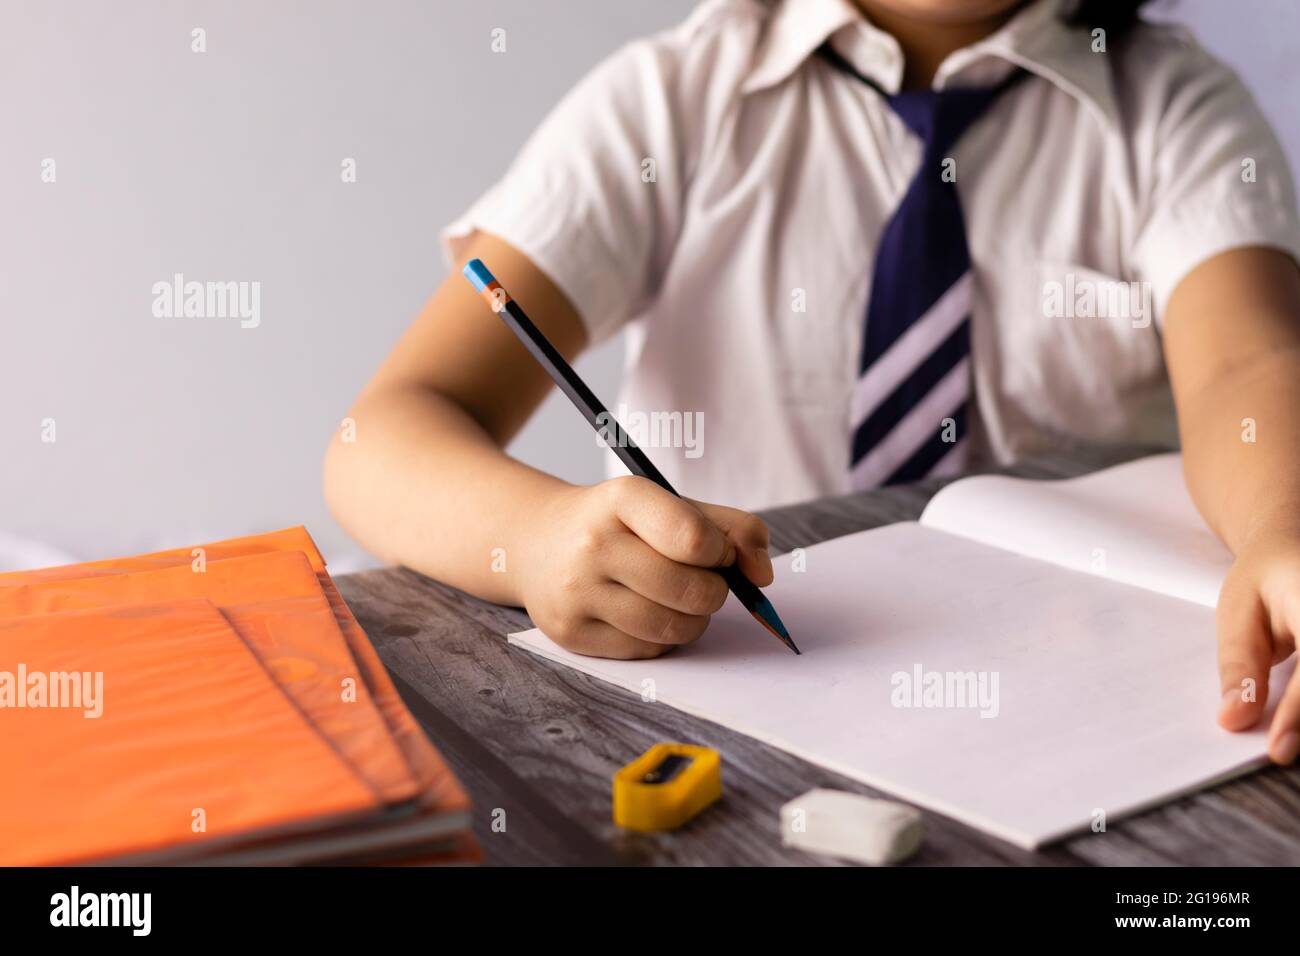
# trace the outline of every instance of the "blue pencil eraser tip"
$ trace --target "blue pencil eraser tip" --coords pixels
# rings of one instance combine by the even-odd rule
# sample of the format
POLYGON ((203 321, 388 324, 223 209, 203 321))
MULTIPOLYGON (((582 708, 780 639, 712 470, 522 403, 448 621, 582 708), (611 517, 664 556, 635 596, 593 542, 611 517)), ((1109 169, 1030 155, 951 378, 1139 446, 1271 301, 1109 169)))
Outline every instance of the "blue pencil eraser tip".
POLYGON ((463 271, 464 276, 469 280, 480 293, 486 290, 491 283, 495 282, 495 278, 482 261, 476 258, 468 261, 465 265, 463 271))

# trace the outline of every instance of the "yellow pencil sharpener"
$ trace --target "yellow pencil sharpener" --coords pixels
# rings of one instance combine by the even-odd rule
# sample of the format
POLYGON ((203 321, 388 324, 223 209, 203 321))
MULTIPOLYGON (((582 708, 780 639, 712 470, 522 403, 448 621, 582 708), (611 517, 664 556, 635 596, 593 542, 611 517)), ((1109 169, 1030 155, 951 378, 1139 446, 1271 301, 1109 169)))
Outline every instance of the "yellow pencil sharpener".
POLYGON ((620 827, 641 832, 675 830, 722 796, 721 762, 718 752, 707 747, 661 742, 618 771, 613 778, 613 820, 620 827))

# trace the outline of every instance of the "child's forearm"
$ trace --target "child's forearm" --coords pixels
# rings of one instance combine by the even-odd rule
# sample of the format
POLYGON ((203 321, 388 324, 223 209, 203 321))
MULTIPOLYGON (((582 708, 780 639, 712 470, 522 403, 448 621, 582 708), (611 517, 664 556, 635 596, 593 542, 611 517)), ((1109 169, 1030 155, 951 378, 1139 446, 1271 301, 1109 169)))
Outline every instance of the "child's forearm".
MULTIPOLYGON (((1300 442, 1300 272, 1289 255, 1272 248, 1249 247, 1226 252, 1202 264, 1184 278, 1169 300, 1164 326, 1164 345, 1178 410, 1187 485, 1202 514, 1236 556, 1219 593, 1216 609, 1220 694, 1218 721, 1226 729, 1238 731, 1257 725, 1270 701, 1270 666, 1294 652, 1294 635, 1300 633, 1300 442)), ((1300 682, 1293 681, 1281 694, 1269 731, 1269 754, 1277 763, 1291 763, 1300 751, 1300 682)))
POLYGON ((1197 267, 1181 282, 1168 303, 1164 330, 1165 350, 1177 404, 1187 485, 1205 519, 1237 556, 1261 536, 1289 535, 1300 543, 1300 276, 1295 261, 1279 250, 1250 247, 1224 253, 1197 267))
POLYGON ((1289 534, 1300 540, 1300 348, 1288 348, 1262 355, 1223 372, 1180 405, 1185 472, 1190 491, 1207 521, 1235 554, 1258 535, 1289 534))
POLYGON ((354 435, 342 428, 331 443, 325 465, 325 493, 333 514, 350 534, 381 559, 409 567, 495 602, 519 605, 523 602, 518 587, 519 543, 527 533, 528 520, 547 498, 570 485, 508 457, 468 413, 430 389, 416 385, 396 385, 363 394, 349 414, 355 425, 354 435))

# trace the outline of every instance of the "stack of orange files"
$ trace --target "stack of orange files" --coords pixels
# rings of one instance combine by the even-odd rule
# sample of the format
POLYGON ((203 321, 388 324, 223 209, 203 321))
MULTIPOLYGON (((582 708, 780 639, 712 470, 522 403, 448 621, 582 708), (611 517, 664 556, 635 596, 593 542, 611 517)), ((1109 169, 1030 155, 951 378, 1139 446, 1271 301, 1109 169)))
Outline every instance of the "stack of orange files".
POLYGON ((403 704, 375 651, 338 592, 314 543, 303 527, 134 557, 0 575, 0 855, 0 865, 95 864, 230 864, 470 863, 481 855, 468 830, 469 802, 458 781, 403 704))

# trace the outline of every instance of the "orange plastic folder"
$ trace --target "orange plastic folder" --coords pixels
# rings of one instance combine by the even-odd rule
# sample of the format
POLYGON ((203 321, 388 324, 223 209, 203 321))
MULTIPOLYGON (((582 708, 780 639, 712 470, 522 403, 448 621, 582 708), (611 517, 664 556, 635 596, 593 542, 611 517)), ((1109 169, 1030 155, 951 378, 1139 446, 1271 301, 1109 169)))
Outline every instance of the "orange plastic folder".
MULTIPOLYGON (((345 862, 426 859, 430 862, 475 862, 481 855, 466 829, 469 800, 456 778, 405 707, 375 651, 328 575, 325 562, 304 528, 291 529, 150 554, 0 575, 0 623, 26 630, 47 619, 157 607, 187 606, 195 599, 218 614, 230 634, 241 643, 310 732, 371 797, 371 814, 334 823, 309 805, 300 808, 296 829, 311 838, 285 838, 273 830, 249 831, 208 851, 198 862, 251 863, 345 862)), ((27 806, 0 787, 0 817, 20 818, 27 806)), ((115 851, 126 854, 126 861, 152 859, 147 843, 115 851)), ((0 639, 0 673, 11 655, 0 639)), ((0 707, 0 740, 7 729, 7 711, 0 707)), ((154 649, 163 658, 169 654, 169 644, 160 641, 154 649)), ((184 844, 168 847, 173 857, 184 853, 184 844)), ((323 778, 314 785, 327 789, 334 785, 323 778)), ((261 786, 250 776, 245 786, 261 786)), ((11 862, 0 848, 0 862, 11 862)))
POLYGON ((421 805, 427 810, 467 812, 470 803, 458 781, 407 710, 379 658, 327 572, 325 561, 305 528, 299 527, 142 555, 21 572, 0 573, 0 588, 36 583, 132 573, 178 566, 196 567, 196 562, 207 562, 275 552, 301 552, 307 557, 333 612, 362 677, 421 790, 421 805))
POLYGON ((289 701, 217 608, 205 600, 186 600, 0 620, 0 671, 15 676, 8 683, 14 698, 5 699, 5 680, 0 677, 0 701, 6 699, 0 745, 7 783, 0 784, 0 862, 15 865, 75 862, 287 827, 307 818, 346 818, 376 809, 377 799, 289 701))
POLYGON ((217 606, 294 703, 382 801, 393 803, 416 798, 419 786, 391 736, 360 675, 306 555, 299 552, 274 552, 202 563, 199 571, 190 563, 137 573, 46 581, 0 589, 0 618, 187 598, 204 598, 217 606))

